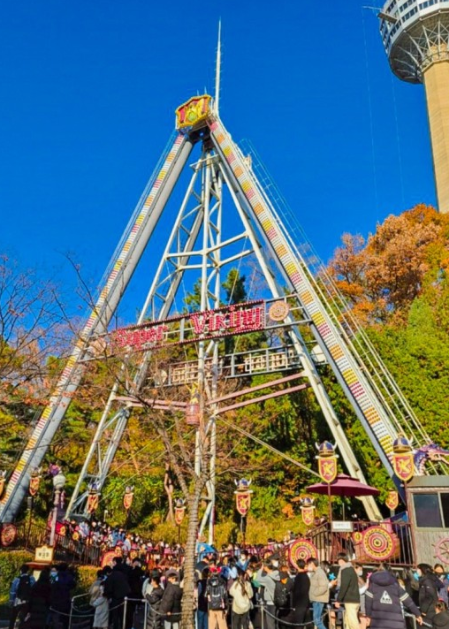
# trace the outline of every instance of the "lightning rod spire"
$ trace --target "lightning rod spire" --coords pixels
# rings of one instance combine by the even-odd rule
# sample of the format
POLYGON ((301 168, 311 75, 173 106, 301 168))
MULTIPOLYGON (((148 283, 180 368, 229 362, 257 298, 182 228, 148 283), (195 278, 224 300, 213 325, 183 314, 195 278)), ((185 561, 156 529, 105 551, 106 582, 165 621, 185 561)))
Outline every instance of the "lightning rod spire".
POLYGON ((221 19, 220 17, 218 28, 218 41, 216 61, 216 67, 215 90, 215 100, 214 98, 215 106, 215 111, 218 116, 219 110, 219 98, 220 92, 221 58, 221 19))

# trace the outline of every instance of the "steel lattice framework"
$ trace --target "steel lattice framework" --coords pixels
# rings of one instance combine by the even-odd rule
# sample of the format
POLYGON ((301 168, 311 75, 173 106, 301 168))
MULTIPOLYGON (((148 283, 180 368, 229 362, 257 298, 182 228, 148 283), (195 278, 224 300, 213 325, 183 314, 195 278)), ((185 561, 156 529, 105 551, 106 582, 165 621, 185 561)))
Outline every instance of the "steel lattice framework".
MULTIPOLYGON (((224 271, 248 256, 252 256, 263 276, 271 301, 287 304, 286 287, 289 307, 277 324, 283 331, 284 347, 273 347, 243 359, 243 365, 264 365, 264 371, 288 369, 293 373, 278 382, 284 383, 300 378, 301 384, 288 388, 284 392, 311 387, 348 472, 362 482, 366 482, 361 468, 330 400, 309 344, 304 339, 302 326, 307 325, 319 349, 346 395, 386 470, 402 492, 403 488, 392 467, 393 443, 400 431, 415 436, 415 444, 430 442, 429 438, 375 350, 353 320, 343 299, 322 277, 317 277, 301 250, 288 217, 256 157, 245 155, 227 132, 209 96, 192 98, 178 109, 178 129, 141 198, 107 270, 97 301, 75 345, 57 386, 29 440, 17 466, 10 477, 0 505, 0 521, 7 522, 13 520, 26 493, 31 471, 39 465, 60 424, 83 375, 85 365, 109 330, 111 319, 144 252, 149 244, 173 190, 195 147, 200 155, 191 163, 192 173, 136 325, 162 323, 176 311, 175 300, 187 272, 196 273, 199 282, 201 314, 219 311, 224 271), (232 221, 224 211, 224 190, 236 213, 232 221)), ((98 491, 102 490, 134 405, 133 395, 123 399, 117 383, 112 389, 69 504, 67 514, 85 513, 88 485, 94 485, 98 491)), ((200 337, 196 345, 195 380, 205 399, 206 425, 197 434, 196 449, 202 448, 201 435, 207 434, 210 471, 207 489, 208 504, 201 528, 209 527, 209 541, 213 540, 213 520, 215 497, 216 417, 230 407, 219 406, 221 402, 234 396, 217 397, 217 381, 223 374, 223 363, 232 372, 235 356, 221 356, 218 337, 200 337)), ((144 350, 133 379, 131 393, 139 393, 147 377, 147 369, 152 350, 151 342, 144 350)), ((376 520, 381 515, 373 498, 364 498, 367 515, 376 520)))

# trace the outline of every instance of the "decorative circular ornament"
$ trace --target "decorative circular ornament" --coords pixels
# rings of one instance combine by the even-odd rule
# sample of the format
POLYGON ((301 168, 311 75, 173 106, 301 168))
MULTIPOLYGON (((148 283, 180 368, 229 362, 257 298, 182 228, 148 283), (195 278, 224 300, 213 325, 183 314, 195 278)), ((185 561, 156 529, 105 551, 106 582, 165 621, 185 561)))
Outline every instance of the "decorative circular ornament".
POLYGON ((269 317, 272 321, 281 322, 286 318, 289 313, 289 307, 287 303, 283 301, 277 301, 272 304, 269 309, 268 313, 269 317))
POLYGON ((108 565, 112 566, 112 560, 117 556, 114 550, 112 550, 104 553, 101 559, 101 568, 103 568, 107 566, 108 565))
POLYGON ((362 545, 365 552, 369 557, 375 560, 382 561, 386 560, 392 556, 395 550, 395 541, 392 535, 382 527, 376 526, 372 526, 363 533, 362 545))
POLYGON ((442 563, 449 564, 449 537, 446 537, 439 540, 435 546, 435 555, 442 563))
POLYGON ((8 523, 2 526, 0 536, 0 545, 5 547, 9 546, 14 543, 17 537, 17 529, 15 525, 8 523))
POLYGON ((75 531, 72 535, 72 540, 74 541, 78 541, 80 539, 80 535, 78 531, 75 531))
POLYGON ((289 559, 291 564, 298 570, 297 562, 302 559, 302 560, 306 561, 312 557, 318 557, 318 553, 317 549, 313 543, 308 540, 303 538, 299 538, 290 545, 289 552, 289 559))
POLYGON ((352 540, 354 544, 354 545, 358 545, 362 543, 363 539, 363 533, 359 531, 357 531, 352 534, 352 540))

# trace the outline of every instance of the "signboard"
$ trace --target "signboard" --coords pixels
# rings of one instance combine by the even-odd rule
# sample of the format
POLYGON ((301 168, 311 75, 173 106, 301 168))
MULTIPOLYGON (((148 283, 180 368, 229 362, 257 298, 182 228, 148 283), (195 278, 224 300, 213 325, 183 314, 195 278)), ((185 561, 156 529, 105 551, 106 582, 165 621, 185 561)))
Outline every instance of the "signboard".
POLYGON ((228 336, 240 335, 264 329, 266 318, 266 309, 265 302, 259 300, 208 311, 200 312, 169 318, 162 321, 156 321, 140 325, 121 328, 112 333, 112 345, 119 349, 132 349, 140 351, 161 346, 167 343, 175 342, 184 344, 228 336))
POLYGON ((45 545, 35 548, 35 561, 42 563, 51 563, 53 560, 53 554, 54 550, 52 547, 45 545))
POLYGON ((353 532, 354 528, 354 526, 353 522, 349 521, 332 521, 332 531, 335 532, 353 532))

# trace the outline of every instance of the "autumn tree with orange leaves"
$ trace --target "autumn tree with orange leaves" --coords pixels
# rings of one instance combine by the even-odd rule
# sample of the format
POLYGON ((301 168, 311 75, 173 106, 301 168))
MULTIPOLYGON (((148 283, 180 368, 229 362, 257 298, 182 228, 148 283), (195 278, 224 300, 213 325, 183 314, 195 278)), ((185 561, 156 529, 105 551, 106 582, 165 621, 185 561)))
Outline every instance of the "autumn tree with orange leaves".
POLYGON ((344 234, 342 238, 343 246, 337 249, 328 269, 331 276, 341 292, 351 305, 354 314, 362 324, 385 323, 404 318, 413 300, 420 295, 426 286, 438 280, 441 273, 445 273, 449 263, 449 217, 438 213, 431 206, 419 205, 414 208, 398 216, 389 216, 366 241, 361 235, 344 234))

